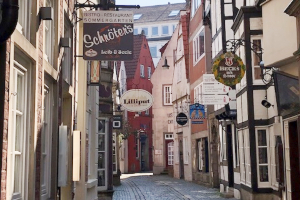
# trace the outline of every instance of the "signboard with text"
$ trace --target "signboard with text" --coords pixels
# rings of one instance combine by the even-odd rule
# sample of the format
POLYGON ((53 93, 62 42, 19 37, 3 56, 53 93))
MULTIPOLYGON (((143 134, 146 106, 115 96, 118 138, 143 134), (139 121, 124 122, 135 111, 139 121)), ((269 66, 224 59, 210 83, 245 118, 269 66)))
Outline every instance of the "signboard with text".
POLYGON ((232 52, 228 52, 224 54, 223 54, 218 58, 215 61, 213 65, 213 73, 215 77, 216 80, 221 83, 228 86, 233 86, 240 82, 243 77, 245 73, 245 69, 246 69, 241 58, 235 54, 231 53, 232 52))
POLYGON ((146 110, 150 108, 153 104, 153 97, 148 91, 140 89, 133 89, 126 91, 121 97, 120 101, 123 108, 128 111, 135 112, 141 112, 146 110))
POLYGON ((86 60, 132 60, 133 56, 133 12, 129 11, 113 11, 100 10, 96 11, 87 11, 83 12, 83 59, 86 60))

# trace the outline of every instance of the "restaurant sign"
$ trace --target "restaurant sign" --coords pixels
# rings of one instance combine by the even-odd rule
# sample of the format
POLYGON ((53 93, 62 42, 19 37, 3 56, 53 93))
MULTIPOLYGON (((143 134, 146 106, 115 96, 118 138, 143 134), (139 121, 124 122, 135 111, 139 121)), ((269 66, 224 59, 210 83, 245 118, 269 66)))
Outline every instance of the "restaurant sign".
POLYGON ((228 52, 224 54, 223 54, 218 58, 215 61, 213 65, 213 73, 215 77, 216 80, 221 83, 228 86, 233 86, 240 82, 243 77, 245 73, 245 66, 241 58, 235 54, 231 53, 232 52, 228 52))
POLYGON ((140 89, 133 89, 125 92, 121 97, 121 104, 124 109, 128 111, 135 112, 141 112, 146 110, 150 108, 153 104, 153 97, 148 91, 140 89))
POLYGON ((86 60, 132 60, 133 56, 133 12, 129 11, 113 11, 100 10, 96 11, 87 11, 83 12, 83 59, 86 60))

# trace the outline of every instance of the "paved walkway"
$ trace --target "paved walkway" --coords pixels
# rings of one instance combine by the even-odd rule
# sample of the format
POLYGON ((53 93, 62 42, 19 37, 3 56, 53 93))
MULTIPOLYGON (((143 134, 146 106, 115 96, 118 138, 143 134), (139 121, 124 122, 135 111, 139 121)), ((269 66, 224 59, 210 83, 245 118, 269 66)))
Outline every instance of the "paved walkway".
POLYGON ((154 175, 151 173, 138 173, 134 174, 123 174, 121 177, 121 186, 114 187, 114 193, 113 200, 226 200, 220 197, 217 189, 207 188, 207 187, 196 184, 182 180, 176 179, 166 175, 154 175))

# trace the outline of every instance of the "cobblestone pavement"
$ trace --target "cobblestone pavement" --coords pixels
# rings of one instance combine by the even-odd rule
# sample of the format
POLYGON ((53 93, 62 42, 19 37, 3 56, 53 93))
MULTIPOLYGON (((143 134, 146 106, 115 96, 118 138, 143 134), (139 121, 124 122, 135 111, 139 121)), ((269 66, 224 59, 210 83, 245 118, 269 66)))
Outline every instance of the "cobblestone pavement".
POLYGON ((121 185, 114 188, 113 200, 225 200, 225 198, 220 197, 219 193, 217 189, 210 188, 189 182, 182 180, 176 179, 166 175, 154 175, 151 173, 138 173, 134 174, 123 174, 121 177, 121 185))

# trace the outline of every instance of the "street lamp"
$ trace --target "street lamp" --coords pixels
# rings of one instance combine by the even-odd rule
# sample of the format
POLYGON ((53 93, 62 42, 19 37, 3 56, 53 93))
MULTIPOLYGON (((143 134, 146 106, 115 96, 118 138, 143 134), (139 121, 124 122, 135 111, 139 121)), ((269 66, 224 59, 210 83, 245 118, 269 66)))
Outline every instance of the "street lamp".
POLYGON ((170 66, 167 64, 167 60, 165 56, 164 65, 162 66, 164 70, 165 69, 169 69, 170 66))

